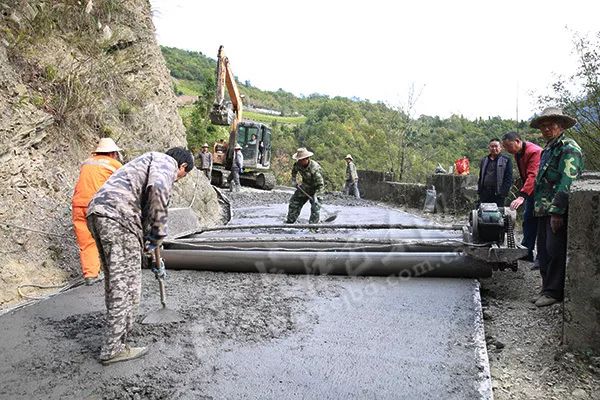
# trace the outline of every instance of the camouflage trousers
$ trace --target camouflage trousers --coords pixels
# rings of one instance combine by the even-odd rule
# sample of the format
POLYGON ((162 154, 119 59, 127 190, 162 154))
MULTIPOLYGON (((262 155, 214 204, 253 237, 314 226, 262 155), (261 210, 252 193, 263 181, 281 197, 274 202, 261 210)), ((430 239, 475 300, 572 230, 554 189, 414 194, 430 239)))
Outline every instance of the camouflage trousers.
MULTIPOLYGON (((287 216, 286 223, 295 223, 300 215, 301 210, 304 205, 310 199, 303 192, 297 189, 292 196, 289 201, 288 213, 287 216)), ((319 223, 320 217, 320 199, 317 198, 318 201, 315 203, 311 202, 311 214, 309 219, 309 223, 319 223)))
POLYGON ((106 318, 107 322, 105 337, 101 348, 100 359, 105 360, 124 350, 127 338, 132 328, 140 301, 141 291, 141 273, 142 251, 138 237, 114 220, 91 214, 88 218, 88 225, 99 250, 101 262, 105 275, 105 300, 107 312, 106 318))
POLYGON ((358 183, 359 182, 350 180, 345 182, 344 193, 344 194, 353 196, 357 199, 360 199, 360 195, 358 187, 358 183))

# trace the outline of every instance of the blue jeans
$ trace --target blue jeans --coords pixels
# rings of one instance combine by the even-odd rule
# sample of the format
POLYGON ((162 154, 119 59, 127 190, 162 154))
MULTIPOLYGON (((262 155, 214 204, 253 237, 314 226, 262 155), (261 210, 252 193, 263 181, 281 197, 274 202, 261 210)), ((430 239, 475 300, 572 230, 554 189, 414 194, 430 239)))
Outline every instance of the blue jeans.
POLYGON ((523 246, 527 247, 529 251, 529 255, 533 256, 533 252, 535 245, 538 226, 538 221, 534 214, 534 201, 533 197, 530 197, 525 200, 525 206, 523 216, 523 221, 522 225, 523 231, 523 239, 521 243, 523 246))

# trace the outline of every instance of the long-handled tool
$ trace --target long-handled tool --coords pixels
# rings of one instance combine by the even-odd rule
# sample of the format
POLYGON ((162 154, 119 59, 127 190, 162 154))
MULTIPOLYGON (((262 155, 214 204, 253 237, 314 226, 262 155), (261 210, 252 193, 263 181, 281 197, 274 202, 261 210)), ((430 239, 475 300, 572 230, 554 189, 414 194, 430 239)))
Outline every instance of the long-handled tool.
MULTIPOLYGON (((329 216, 322 221, 325 222, 331 222, 335 220, 337 218, 338 214, 337 212, 331 213, 326 210, 322 207, 321 207, 329 216)), ((302 189, 301 185, 296 185, 297 189, 298 189, 310 199, 308 200, 312 202, 310 203, 315 203, 315 198, 307 193, 304 189, 302 189)))
MULTIPOLYGON (((164 281, 163 277, 156 274, 155 276, 159 283, 161 305, 160 309, 150 313, 142 320, 142 324, 158 324, 179 322, 184 319, 178 312, 168 309, 166 305, 166 295, 164 281)), ((161 260, 159 247, 157 247, 154 254, 156 269, 161 270, 161 260)))

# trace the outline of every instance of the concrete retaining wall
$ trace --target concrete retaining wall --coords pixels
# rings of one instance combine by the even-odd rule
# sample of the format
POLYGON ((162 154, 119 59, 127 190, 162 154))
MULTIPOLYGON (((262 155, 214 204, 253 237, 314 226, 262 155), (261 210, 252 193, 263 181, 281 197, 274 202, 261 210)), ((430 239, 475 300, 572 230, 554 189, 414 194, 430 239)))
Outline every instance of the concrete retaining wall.
POLYGON ((452 213, 465 212, 473 208, 474 203, 477 199, 477 176, 472 175, 435 174, 428 177, 427 182, 428 187, 434 186, 437 194, 436 203, 436 212, 452 213))
POLYGON ((600 234, 600 172, 585 173, 581 180, 575 182, 572 186, 569 208, 568 253, 566 276, 564 311, 564 342, 572 349, 583 351, 593 351, 600 354, 600 253, 598 249, 600 234))
POLYGON ((471 186, 476 184, 477 177, 471 175, 467 176, 459 176, 448 174, 438 174, 430 176, 427 181, 427 185, 415 183, 405 183, 393 182, 394 176, 390 173, 371 171, 358 171, 359 177, 359 186, 362 197, 366 199, 389 202, 416 208, 423 208, 427 187, 434 185, 437 193, 436 212, 461 213, 470 209, 477 197, 476 189, 471 186))

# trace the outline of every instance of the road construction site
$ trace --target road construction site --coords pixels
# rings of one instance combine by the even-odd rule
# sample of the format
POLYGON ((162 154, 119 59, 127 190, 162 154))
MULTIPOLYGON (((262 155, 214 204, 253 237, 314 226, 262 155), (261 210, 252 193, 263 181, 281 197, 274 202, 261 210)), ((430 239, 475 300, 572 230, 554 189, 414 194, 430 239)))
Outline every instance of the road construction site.
MULTIPOLYGON (((445 398, 491 398, 491 384, 477 279, 386 276, 342 276, 305 274, 231 273, 210 271, 171 270, 166 283, 168 306, 182 314, 184 322, 159 325, 136 325, 130 342, 150 346, 149 354, 141 359, 106 367, 97 362, 104 324, 103 285, 83 286, 1 316, 0 397, 14 399, 107 399, 290 398, 351 398, 408 399, 438 396, 445 398)), ((428 221, 401 211, 352 199, 344 206, 332 204, 326 211, 338 213, 336 225, 361 220, 390 223, 421 224, 428 221)), ((284 202, 273 202, 278 196, 285 200, 290 192, 271 193, 269 201, 257 201, 252 207, 238 208, 234 199, 232 224, 267 224, 283 221, 286 210, 284 202)), ((151 272, 144 269, 142 301, 138 319, 160 307, 156 282, 151 272)), ((282 235, 310 236, 310 230, 299 229, 282 235)), ((229 236, 248 237, 248 231, 231 231, 229 236)), ((252 231, 253 237, 261 237, 261 232, 252 231)), ((307 219, 304 209, 300 222, 307 219)))

